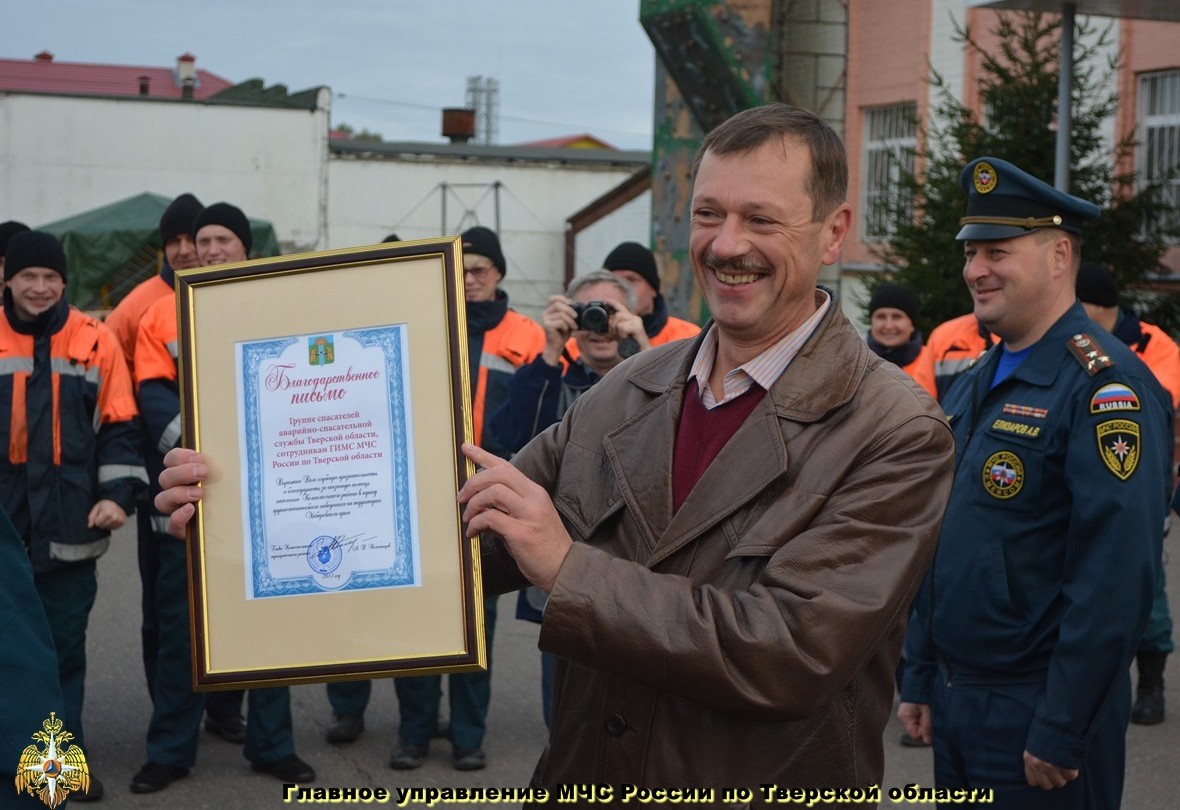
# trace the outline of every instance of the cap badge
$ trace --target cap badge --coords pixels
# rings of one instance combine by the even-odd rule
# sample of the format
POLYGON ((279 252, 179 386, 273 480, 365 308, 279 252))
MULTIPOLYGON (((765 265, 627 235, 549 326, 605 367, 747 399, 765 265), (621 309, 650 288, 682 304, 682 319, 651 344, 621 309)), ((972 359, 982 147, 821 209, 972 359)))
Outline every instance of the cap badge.
POLYGON ((983 194, 989 193, 995 189, 998 179, 995 168, 989 163, 985 161, 981 161, 975 167, 973 173, 974 188, 978 193, 983 194))

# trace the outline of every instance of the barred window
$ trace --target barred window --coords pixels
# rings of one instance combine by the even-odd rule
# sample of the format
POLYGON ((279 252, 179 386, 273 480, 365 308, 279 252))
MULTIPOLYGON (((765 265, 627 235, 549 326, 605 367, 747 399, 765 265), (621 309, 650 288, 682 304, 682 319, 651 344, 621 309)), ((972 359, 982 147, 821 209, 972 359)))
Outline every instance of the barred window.
POLYGON ((912 173, 916 140, 916 107, 912 102, 864 110, 864 151, 862 192, 863 232, 865 240, 882 241, 894 234, 896 218, 912 213, 912 199, 900 189, 901 172, 912 173))
POLYGON ((1173 225, 1177 224, 1175 218, 1180 215, 1180 167, 1180 69, 1141 75, 1139 79, 1139 120, 1141 136, 1138 151, 1138 168, 1141 180, 1145 184, 1171 176, 1166 182, 1165 195, 1172 207, 1173 225))

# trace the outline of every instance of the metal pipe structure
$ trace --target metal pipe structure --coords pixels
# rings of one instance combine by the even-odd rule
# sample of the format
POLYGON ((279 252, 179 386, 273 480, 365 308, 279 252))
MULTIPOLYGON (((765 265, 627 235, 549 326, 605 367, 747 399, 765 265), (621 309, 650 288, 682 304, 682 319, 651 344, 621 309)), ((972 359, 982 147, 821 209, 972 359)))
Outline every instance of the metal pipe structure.
POLYGON ((1072 86, 1074 71, 1074 60, 1073 51, 1076 9, 1076 3, 1066 3, 1062 6, 1058 90, 1058 126, 1056 137, 1054 185, 1057 189, 1068 193, 1070 177, 1070 163, 1072 119, 1072 86))

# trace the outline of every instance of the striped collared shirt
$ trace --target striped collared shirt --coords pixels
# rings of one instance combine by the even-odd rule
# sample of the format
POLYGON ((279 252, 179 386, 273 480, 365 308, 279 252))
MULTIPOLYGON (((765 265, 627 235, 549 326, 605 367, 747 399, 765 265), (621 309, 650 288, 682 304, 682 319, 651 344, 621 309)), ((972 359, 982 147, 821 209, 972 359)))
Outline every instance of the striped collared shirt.
POLYGON ((824 289, 817 289, 816 294, 817 311, 797 328, 751 360, 727 373, 723 381, 723 397, 720 401, 716 399, 708 382, 715 360, 718 340, 716 323, 710 327, 697 353, 689 373, 689 381, 696 380, 702 403, 706 409, 711 409, 744 393, 755 383, 768 390, 783 372, 813 332, 830 307, 832 299, 824 289))

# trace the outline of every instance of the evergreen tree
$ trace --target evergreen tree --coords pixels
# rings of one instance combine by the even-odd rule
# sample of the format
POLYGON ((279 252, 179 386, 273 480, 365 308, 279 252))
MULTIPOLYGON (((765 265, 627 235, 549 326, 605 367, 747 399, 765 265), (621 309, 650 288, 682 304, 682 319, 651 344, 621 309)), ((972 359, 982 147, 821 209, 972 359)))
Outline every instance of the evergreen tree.
MULTIPOLYGON (((927 335, 934 325, 972 310, 972 300, 962 279, 963 250, 955 239, 967 200, 958 180, 965 163, 987 154, 1005 159, 1052 184, 1054 175, 1060 18, 1021 11, 996 15, 997 52, 986 52, 965 28, 956 29, 956 39, 980 59, 981 67, 977 88, 984 112, 982 118, 953 96, 942 75, 933 74, 936 101, 928 121, 917 122, 918 144, 910 173, 902 165, 899 200, 885 202, 893 235, 874 251, 887 271, 870 283, 871 288, 889 278, 914 290, 923 305, 920 327, 927 335)), ((1168 238, 1178 235, 1174 215, 1159 183, 1137 190, 1135 174, 1117 174, 1113 168, 1130 155, 1135 144, 1127 138, 1108 150, 1101 138, 1104 126, 1117 110, 1117 95, 1107 91, 1118 64, 1101 58, 1110 40, 1110 27, 1100 30, 1079 21, 1074 44, 1070 193, 1103 206, 1101 218, 1085 228, 1083 250, 1084 260, 1111 265, 1127 301, 1152 321, 1175 333, 1180 332, 1180 306, 1173 296, 1153 296, 1143 288, 1164 273, 1160 263, 1168 238)))

